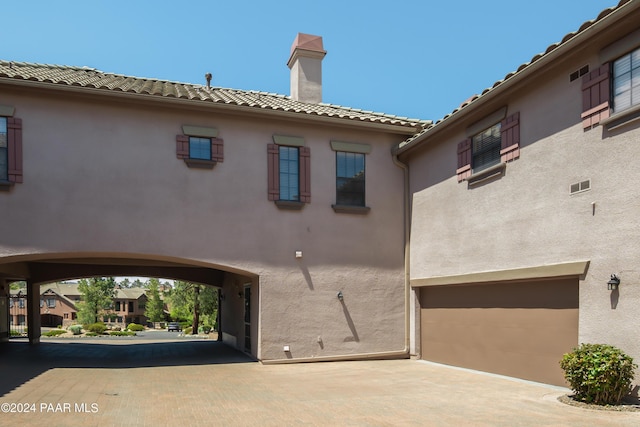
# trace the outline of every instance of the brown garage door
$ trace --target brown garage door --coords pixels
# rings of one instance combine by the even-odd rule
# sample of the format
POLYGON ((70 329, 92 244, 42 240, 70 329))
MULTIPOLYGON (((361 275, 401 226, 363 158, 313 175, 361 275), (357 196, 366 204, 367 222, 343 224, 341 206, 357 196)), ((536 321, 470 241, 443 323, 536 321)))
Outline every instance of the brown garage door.
POLYGON ((441 363, 558 385, 566 385, 559 364, 562 355, 578 345, 578 279, 556 279, 554 280, 449 286, 424 287, 420 289, 421 315, 421 351, 423 359, 441 363))

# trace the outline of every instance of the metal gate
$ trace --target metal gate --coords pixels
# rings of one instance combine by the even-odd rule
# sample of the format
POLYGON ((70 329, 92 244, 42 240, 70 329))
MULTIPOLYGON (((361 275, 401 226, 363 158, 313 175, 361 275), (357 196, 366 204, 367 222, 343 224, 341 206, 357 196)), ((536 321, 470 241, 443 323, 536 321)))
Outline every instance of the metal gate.
POLYGON ((15 293, 11 292, 9 299, 9 320, 10 338, 27 337, 27 295, 24 290, 20 290, 15 293))

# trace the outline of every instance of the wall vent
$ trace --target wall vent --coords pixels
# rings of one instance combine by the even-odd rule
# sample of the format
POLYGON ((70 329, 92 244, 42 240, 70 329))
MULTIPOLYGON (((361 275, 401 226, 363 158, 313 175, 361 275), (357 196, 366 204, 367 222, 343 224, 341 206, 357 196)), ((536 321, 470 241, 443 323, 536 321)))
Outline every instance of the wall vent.
POLYGON ((585 66, 574 72, 570 74, 570 82, 572 82, 579 78, 580 77, 588 73, 589 71, 589 65, 585 65, 585 66))
POLYGON ((574 194, 590 190, 591 188, 591 183, 590 179, 588 180, 587 180, 572 184, 570 187, 570 194, 574 194))

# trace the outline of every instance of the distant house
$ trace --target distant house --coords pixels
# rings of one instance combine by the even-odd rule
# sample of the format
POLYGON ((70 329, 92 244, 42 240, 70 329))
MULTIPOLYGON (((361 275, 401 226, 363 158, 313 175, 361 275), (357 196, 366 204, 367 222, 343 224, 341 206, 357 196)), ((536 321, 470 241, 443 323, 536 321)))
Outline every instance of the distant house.
POLYGON ((72 324, 77 320, 77 311, 75 303, 80 300, 80 294, 77 289, 77 285, 71 284, 48 284, 41 287, 40 309, 42 326, 47 326, 51 327, 60 325, 65 326, 72 324))
MULTIPOLYGON (((81 295, 77 288, 77 284, 67 284, 53 283, 42 285, 40 289, 40 300, 39 304, 41 317, 41 326, 54 327, 59 325, 66 326, 76 322, 77 315, 76 302, 80 300, 81 295)), ((9 300, 10 314, 10 326, 26 326, 26 291, 24 290, 11 290, 9 300)))
POLYGON ((114 299, 113 304, 111 309, 107 311, 103 317, 104 323, 115 323, 124 326, 133 323, 146 325, 147 321, 145 314, 147 299, 146 290, 142 288, 117 288, 114 299))
MULTIPOLYGON (((67 326, 77 322, 77 309, 76 304, 81 301, 82 294, 78 289, 78 283, 51 283, 40 286, 40 303, 41 325, 46 327, 67 326)), ((115 292, 112 308, 106 312, 102 320, 106 323, 118 324, 123 327, 130 323, 146 324, 147 320, 145 313, 147 297, 145 288, 131 288, 123 289, 117 288, 115 292)), ((9 299, 10 313, 10 326, 26 326, 27 299, 25 290, 11 290, 9 299)))

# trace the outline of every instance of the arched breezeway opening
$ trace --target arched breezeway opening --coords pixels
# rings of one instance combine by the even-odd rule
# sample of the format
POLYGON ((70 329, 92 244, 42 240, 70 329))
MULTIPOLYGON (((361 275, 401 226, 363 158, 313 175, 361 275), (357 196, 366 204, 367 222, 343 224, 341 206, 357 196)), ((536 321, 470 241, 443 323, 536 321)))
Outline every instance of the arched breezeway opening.
POLYGON ((25 304, 28 327, 29 343, 40 343, 42 325, 49 321, 55 323, 60 321, 47 305, 47 295, 42 294, 43 290, 51 295, 51 287, 41 285, 82 278, 126 276, 148 277, 184 281, 217 288, 219 297, 218 305, 220 313, 219 322, 219 337, 226 344, 257 358, 258 352, 258 328, 257 319, 259 295, 258 278, 256 274, 228 266, 181 258, 142 254, 118 253, 56 253, 8 257, 0 258, 0 342, 8 342, 11 326, 9 300, 10 294, 9 283, 16 281, 25 281, 27 285, 25 304))

